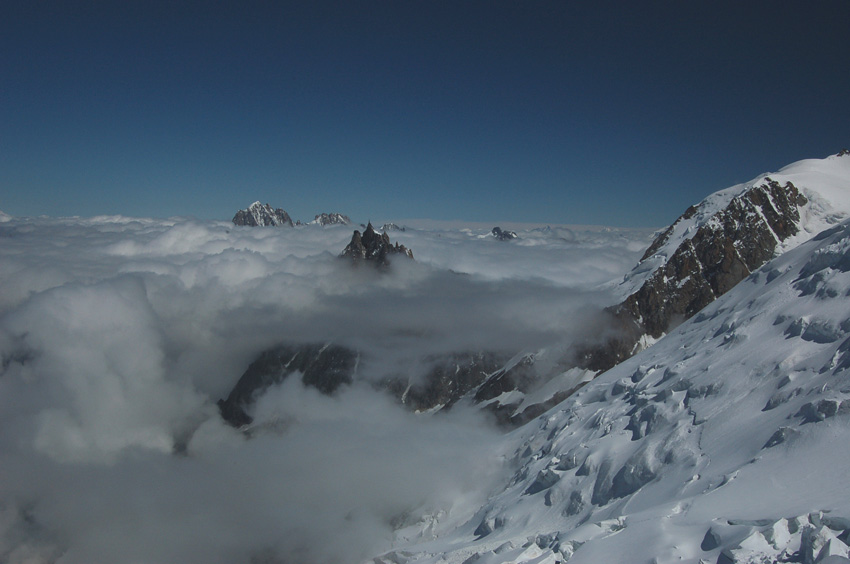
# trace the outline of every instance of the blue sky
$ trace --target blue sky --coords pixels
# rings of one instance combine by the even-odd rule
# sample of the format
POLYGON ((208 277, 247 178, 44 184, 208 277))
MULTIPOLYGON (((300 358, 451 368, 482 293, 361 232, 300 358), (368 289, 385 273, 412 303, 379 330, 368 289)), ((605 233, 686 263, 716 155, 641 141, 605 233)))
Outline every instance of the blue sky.
POLYGON ((422 218, 661 227, 709 193, 804 158, 823 157, 850 145, 850 75, 846 58, 850 48, 850 1, 828 0, 808 3, 777 0, 744 2, 456 2, 74 2, 2 2, 0 14, 0 210, 16 216, 117 214, 160 217, 183 215, 225 220, 257 199, 285 209, 295 218, 310 219, 319 212, 340 211, 359 221, 422 218))

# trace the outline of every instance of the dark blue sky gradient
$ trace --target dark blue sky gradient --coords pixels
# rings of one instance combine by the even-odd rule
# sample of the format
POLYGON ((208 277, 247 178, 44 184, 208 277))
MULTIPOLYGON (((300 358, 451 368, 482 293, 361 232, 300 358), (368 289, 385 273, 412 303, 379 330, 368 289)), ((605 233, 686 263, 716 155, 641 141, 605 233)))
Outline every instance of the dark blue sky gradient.
POLYGON ((823 157, 850 145, 850 1, 789 2, 779 1, 732 2, 464 2, 460 1, 334 2, 3 2, 0 8, 0 209, 13 215, 182 215, 226 219, 258 198, 307 221, 321 211, 340 211, 359 221, 413 218, 662 226, 709 193, 803 158, 823 157))

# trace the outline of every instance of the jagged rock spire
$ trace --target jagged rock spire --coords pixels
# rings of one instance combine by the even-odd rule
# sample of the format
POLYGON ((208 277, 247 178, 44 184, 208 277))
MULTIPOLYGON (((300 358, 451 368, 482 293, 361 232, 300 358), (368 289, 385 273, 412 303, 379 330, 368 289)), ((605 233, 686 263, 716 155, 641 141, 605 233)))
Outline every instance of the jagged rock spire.
POLYGON ((355 261, 366 260, 380 266, 390 264, 389 255, 401 255, 413 259, 413 252, 397 242, 393 245, 386 233, 378 234, 370 222, 362 234, 358 230, 354 231, 350 242, 342 252, 340 256, 349 258, 355 261))

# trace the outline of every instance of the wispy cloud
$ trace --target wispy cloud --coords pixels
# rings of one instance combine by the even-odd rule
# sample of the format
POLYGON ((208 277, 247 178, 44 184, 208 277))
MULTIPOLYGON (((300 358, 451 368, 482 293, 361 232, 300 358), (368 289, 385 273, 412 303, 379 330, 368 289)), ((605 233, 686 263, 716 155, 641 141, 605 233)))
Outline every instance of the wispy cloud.
POLYGON ((0 225, 0 356, 0 473, 0 557, 47 562, 64 551, 62 562, 230 562, 275 555, 305 562, 348 562, 386 546, 393 528, 440 510, 462 511, 469 480, 497 480, 500 464, 493 431, 477 415, 460 410, 440 417, 415 416, 366 385, 355 385, 330 399, 291 381, 266 393, 256 405, 256 421, 267 430, 249 441, 219 420, 214 401, 225 395, 257 353, 280 342, 334 341, 364 350, 363 377, 377 376, 429 354, 478 348, 507 351, 573 339, 598 308, 614 300, 608 284, 633 266, 649 233, 568 230, 526 231, 519 242, 499 243, 482 231, 412 230, 392 234, 416 253, 417 262, 397 261, 389 273, 351 267, 335 257, 352 235, 349 228, 247 229, 222 223, 175 219, 165 221, 104 217, 87 219, 12 219, 0 225))

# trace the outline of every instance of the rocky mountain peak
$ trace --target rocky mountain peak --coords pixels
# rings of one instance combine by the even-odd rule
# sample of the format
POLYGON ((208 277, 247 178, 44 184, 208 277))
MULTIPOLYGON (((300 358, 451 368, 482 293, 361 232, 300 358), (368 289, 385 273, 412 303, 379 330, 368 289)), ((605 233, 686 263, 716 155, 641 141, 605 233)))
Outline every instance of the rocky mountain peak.
POLYGON ((392 244, 387 233, 377 234, 370 222, 362 234, 358 230, 354 231, 350 242, 342 252, 340 256, 349 258, 355 261, 364 260, 370 261, 379 266, 384 266, 390 263, 390 255, 402 255, 413 260, 413 252, 398 243, 392 244))
POLYGON ((314 220, 309 223, 316 224, 323 226, 334 225, 348 225, 352 223, 348 216, 338 213, 322 213, 315 216, 314 220))
POLYGON ((725 206, 718 208, 717 201, 710 198, 696 206, 691 206, 668 228, 655 239, 642 258, 636 270, 646 270, 645 263, 655 263, 654 268, 639 288, 618 305, 609 309, 620 332, 618 337, 587 353, 581 364, 595 370, 607 370, 638 351, 640 341, 647 338, 657 339, 722 295, 775 256, 779 244, 799 232, 800 208, 809 201, 790 180, 783 185, 768 176, 729 199, 725 206))
POLYGON ((287 212, 282 209, 272 209, 268 203, 263 204, 257 200, 246 209, 238 211, 231 221, 238 226, 293 226, 292 220, 287 212))

